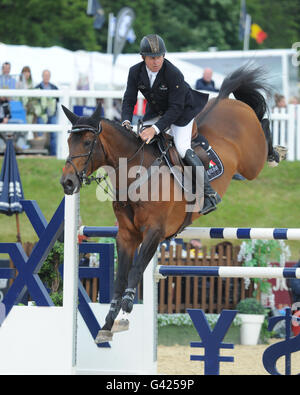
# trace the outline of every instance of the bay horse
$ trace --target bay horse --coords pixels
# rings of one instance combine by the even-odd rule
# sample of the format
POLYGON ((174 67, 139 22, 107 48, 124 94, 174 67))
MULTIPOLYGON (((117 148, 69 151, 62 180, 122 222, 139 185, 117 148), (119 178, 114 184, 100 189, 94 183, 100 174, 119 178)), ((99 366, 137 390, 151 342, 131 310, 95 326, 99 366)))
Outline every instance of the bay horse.
MULTIPOLYGON (((68 138, 69 156, 64 167, 61 181, 65 194, 72 194, 78 192, 84 181, 98 168, 107 165, 116 171, 116 198, 113 202, 113 209, 119 224, 117 238, 118 266, 114 289, 113 299, 103 327, 99 332, 96 342, 105 342, 112 339, 112 333, 128 329, 128 320, 123 316, 119 319, 120 315, 131 312, 136 289, 148 264, 157 250, 159 243, 177 233, 186 219, 186 201, 184 195, 181 200, 174 199, 172 193, 169 200, 145 201, 140 200, 134 201, 129 198, 122 201, 118 198, 120 183, 118 176, 121 170, 119 159, 125 158, 129 173, 133 166, 151 167, 160 154, 155 144, 145 144, 136 133, 127 130, 116 122, 101 118, 100 113, 101 109, 99 105, 91 117, 79 117, 63 106, 64 112, 72 124, 72 129, 68 138), (138 255, 134 261, 134 254, 138 248, 138 255)), ((260 68, 251 69, 243 66, 225 78, 217 97, 210 100, 195 119, 198 133, 205 137, 218 154, 223 164, 224 172, 220 177, 212 181, 212 187, 223 197, 234 174, 239 173, 248 180, 254 180, 264 167, 265 162, 274 156, 275 152, 273 148, 267 118, 263 119, 267 109, 267 105, 262 92, 267 91, 267 86, 264 81, 263 73, 260 68), (232 92, 237 100, 228 98, 232 92)), ((174 178, 170 177, 170 188, 174 190, 181 188, 174 178)), ((190 215, 189 224, 200 216, 197 210, 190 215)), ((136 177, 128 176, 128 187, 135 181, 136 177)))

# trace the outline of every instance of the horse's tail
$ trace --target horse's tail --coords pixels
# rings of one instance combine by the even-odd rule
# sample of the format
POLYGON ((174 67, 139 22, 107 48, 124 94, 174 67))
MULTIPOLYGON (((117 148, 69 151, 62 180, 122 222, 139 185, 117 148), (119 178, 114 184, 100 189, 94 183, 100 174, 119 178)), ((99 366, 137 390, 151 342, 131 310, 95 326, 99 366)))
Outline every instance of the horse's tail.
POLYGON ((253 68, 250 64, 241 67, 225 78, 222 84, 218 95, 211 106, 208 106, 207 109, 200 113, 197 122, 201 122, 206 115, 223 99, 228 98, 231 93, 235 96, 235 98, 249 105, 254 111, 262 126, 268 145, 268 158, 276 157, 276 163, 283 159, 285 159, 286 151, 284 147, 280 147, 280 153, 272 144, 272 138, 268 118, 264 118, 265 114, 268 113, 268 107, 264 95, 268 96, 271 94, 272 90, 270 86, 266 81, 264 68, 260 67, 253 68))
POLYGON ((221 86, 218 96, 214 99, 212 104, 204 109, 197 118, 197 123, 201 123, 204 119, 217 105, 222 99, 228 98, 231 93, 235 96, 235 98, 249 105, 255 112, 260 122, 268 109, 266 101, 262 93, 268 95, 271 93, 271 89, 264 78, 265 72, 262 67, 252 67, 248 64, 241 67, 225 78, 221 86))
POLYGON ((228 97, 232 92, 235 98, 249 105, 255 112, 259 120, 262 121, 263 117, 268 110, 266 101, 263 92, 267 95, 271 94, 271 89, 264 78, 265 72, 262 67, 258 67, 254 68, 248 65, 241 67, 225 78, 220 89, 218 97, 218 101, 228 97))

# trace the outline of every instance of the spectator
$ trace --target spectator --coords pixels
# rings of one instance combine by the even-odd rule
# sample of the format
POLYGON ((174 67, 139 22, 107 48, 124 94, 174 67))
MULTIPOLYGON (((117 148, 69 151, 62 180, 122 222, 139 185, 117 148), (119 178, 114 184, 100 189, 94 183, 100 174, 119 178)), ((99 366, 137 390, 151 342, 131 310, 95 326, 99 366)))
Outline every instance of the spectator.
POLYGON ((191 242, 190 243, 192 248, 196 248, 201 249, 202 247, 202 243, 200 239, 193 239, 189 241, 191 242))
POLYGON ((9 103, 7 99, 3 97, 1 97, 0 100, 0 123, 8 123, 8 121, 11 117, 10 108, 9 103))
POLYGON ((212 69, 208 68, 205 68, 203 72, 203 77, 197 80, 196 83, 196 89, 199 90, 204 90, 208 91, 219 92, 219 90, 215 88, 215 83, 212 79, 213 72, 212 69))
MULTIPOLYGON (((36 112, 37 113, 39 113, 38 109, 40 108, 40 102, 39 98, 22 97, 21 101, 23 105, 26 112, 26 119, 27 123, 32 123, 36 122, 37 118, 36 112)), ((19 80, 17 83, 17 89, 33 89, 33 82, 32 77, 31 70, 29 66, 24 66, 21 71, 20 78, 19 76, 19 80)))
MULTIPOLYGON (((56 124, 57 102, 58 98, 45 97, 41 97, 41 115, 37 119, 37 123, 42 124, 56 124)), ((49 70, 44 70, 42 73, 42 82, 35 87, 37 89, 58 90, 57 86, 50 82, 51 74, 49 70)), ((55 132, 50 132, 50 155, 56 155, 57 145, 57 136, 55 132)))
POLYGON ((121 100, 117 99, 114 99, 113 102, 113 120, 119 122, 121 122, 121 100))
MULTIPOLYGON (((9 119, 11 118, 10 107, 8 100, 4 97, 0 97, 0 123, 8 123, 9 119)), ((7 133, 0 133, 0 149, 1 151, 5 149, 5 134, 7 133)))
MULTIPOLYGON (((299 302, 300 304, 300 279, 294 278, 293 279, 289 279, 288 284, 291 291, 292 304, 299 302)), ((294 268, 299 268, 300 266, 300 260, 294 266, 294 268)))
POLYGON ((20 78, 19 76, 19 80, 17 83, 17 89, 32 89, 33 87, 33 82, 32 77, 31 70, 29 66, 24 66, 21 71, 20 78))
POLYGON ((275 107, 280 108, 285 108, 286 106, 286 100, 284 96, 276 93, 274 96, 275 103, 275 107))
POLYGON ((296 105, 300 104, 300 101, 298 97, 296 96, 292 96, 289 100, 289 104, 294 104, 296 105))
POLYGON ((16 87, 16 81, 10 74, 11 68, 11 64, 8 62, 4 62, 2 65, 2 75, 0 75, 0 88, 3 89, 15 89, 16 87))

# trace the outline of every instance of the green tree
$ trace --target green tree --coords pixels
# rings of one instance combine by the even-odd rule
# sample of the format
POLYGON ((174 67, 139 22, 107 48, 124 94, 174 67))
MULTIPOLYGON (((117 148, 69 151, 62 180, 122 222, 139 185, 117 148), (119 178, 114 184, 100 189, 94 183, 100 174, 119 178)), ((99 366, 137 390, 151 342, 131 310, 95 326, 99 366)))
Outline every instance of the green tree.
MULTIPOLYGON (((111 11, 116 16, 121 7, 128 6, 134 9, 136 16, 133 26, 137 39, 134 44, 126 43, 123 53, 139 52, 139 42, 144 35, 156 32, 164 38, 168 51, 186 51, 190 50, 205 51, 212 46, 216 46, 220 50, 229 50, 242 49, 243 44, 238 39, 240 0, 194 0, 188 3, 182 0, 113 0, 100 0, 106 19, 101 31, 93 29, 93 19, 86 15, 87 0, 0 0, 1 6, 1 18, 0 31, 1 41, 8 44, 21 44, 46 47, 56 45, 72 50, 85 50, 106 52, 108 24, 108 16, 111 11)), ((299 41, 300 3, 294 0, 247 0, 247 10, 251 15, 253 23, 258 23, 269 36, 260 46, 252 38, 250 42, 250 49, 263 48, 290 48, 293 42, 299 41)))
POLYGON ((57 45, 73 50, 79 49, 94 50, 103 50, 97 42, 95 31, 91 20, 86 14, 86 0, 42 0, 1 0, 1 18, 0 31, 1 41, 8 44, 20 44, 45 47, 57 45))
POLYGON ((195 0, 189 3, 184 3, 180 0, 164 0, 164 10, 155 18, 156 24, 156 31, 166 39, 166 44, 169 51, 184 51, 191 50, 206 51, 209 47, 216 46, 221 50, 234 49, 239 48, 238 33, 239 9, 239 4, 230 0, 195 0))

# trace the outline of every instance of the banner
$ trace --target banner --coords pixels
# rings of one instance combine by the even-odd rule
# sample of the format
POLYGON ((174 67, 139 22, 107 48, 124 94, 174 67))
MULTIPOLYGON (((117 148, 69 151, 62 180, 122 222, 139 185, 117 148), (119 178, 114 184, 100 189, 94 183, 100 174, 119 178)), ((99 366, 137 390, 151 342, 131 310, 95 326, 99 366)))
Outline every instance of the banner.
POLYGON ((88 0, 87 10, 86 12, 88 16, 94 16, 94 28, 98 30, 100 30, 102 27, 104 23, 105 19, 104 11, 101 5, 98 0, 88 0))
POLYGON ((239 40, 242 41, 244 40, 246 23, 246 18, 247 14, 246 9, 246 0, 241 0, 240 14, 239 25, 239 40))
POLYGON ((128 36, 128 34, 131 29, 131 27, 135 18, 135 14, 132 8, 127 7, 123 7, 119 12, 117 16, 115 30, 114 46, 113 53, 113 63, 114 65, 118 56, 122 51, 128 36))

